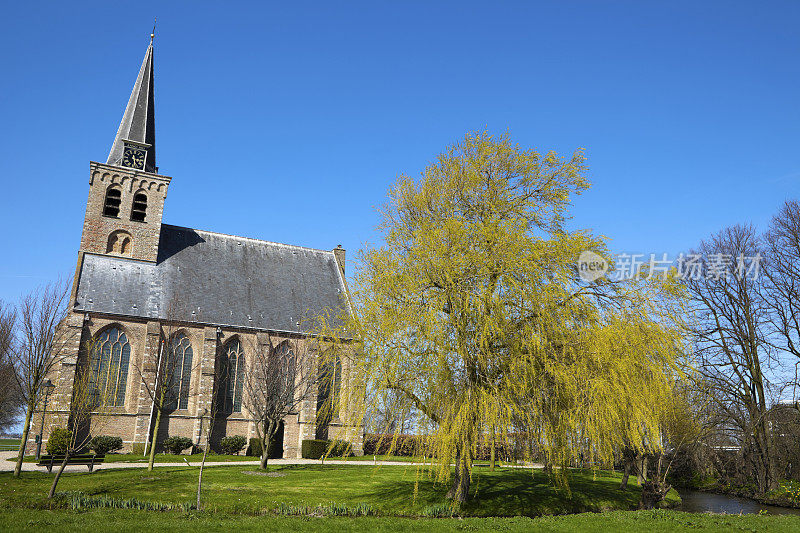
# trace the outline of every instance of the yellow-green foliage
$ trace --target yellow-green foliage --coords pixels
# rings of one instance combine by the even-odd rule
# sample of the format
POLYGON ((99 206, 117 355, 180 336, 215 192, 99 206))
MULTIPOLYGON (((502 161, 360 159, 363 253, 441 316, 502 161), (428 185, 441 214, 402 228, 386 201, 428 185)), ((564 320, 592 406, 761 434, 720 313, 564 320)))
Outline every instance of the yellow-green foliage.
POLYGON ((603 240, 586 231, 567 231, 564 226, 571 197, 589 187, 582 152, 566 157, 520 148, 507 137, 478 133, 449 148, 427 167, 419 181, 402 176, 392 190, 383 214, 384 245, 365 251, 352 293, 353 312, 342 331, 322 326, 329 338, 354 338, 359 349, 328 350, 346 357, 349 369, 346 415, 354 424, 363 417, 365 405, 378 402, 389 389, 399 391, 430 419, 430 449, 422 451, 439 463, 438 479, 446 480, 456 459, 470 472, 475 446, 494 430, 499 441, 522 437, 556 466, 566 466, 579 455, 594 462, 610 463, 613 449, 624 444, 654 449, 660 447, 660 425, 676 371, 680 339, 665 310, 680 293, 672 279, 582 282, 576 273, 578 254, 587 249, 608 257, 603 240))

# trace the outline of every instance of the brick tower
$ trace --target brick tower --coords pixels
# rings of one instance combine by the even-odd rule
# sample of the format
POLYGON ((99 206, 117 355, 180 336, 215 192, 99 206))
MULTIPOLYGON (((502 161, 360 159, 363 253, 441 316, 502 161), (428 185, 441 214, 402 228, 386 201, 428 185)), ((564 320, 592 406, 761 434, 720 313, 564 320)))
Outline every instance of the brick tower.
POLYGON ((155 160, 153 44, 151 39, 106 163, 90 162, 90 187, 80 248, 81 257, 84 253, 122 256, 155 263, 158 253, 163 207, 171 177, 159 175, 155 160))

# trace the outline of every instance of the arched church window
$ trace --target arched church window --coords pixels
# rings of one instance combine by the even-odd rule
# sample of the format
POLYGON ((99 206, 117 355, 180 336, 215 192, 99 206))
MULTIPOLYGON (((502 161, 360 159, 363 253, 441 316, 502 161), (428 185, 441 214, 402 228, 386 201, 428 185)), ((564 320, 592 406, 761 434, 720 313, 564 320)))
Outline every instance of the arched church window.
POLYGON ((89 359, 90 383, 96 405, 123 406, 124 404, 130 357, 130 345, 124 332, 119 327, 113 327, 105 330, 97 336, 92 346, 89 359))
POLYGON ((169 410, 180 409, 188 409, 188 401, 193 355, 191 344, 188 337, 182 332, 173 337, 168 346, 167 375, 169 382, 169 387, 165 404, 165 408, 169 410))
POLYGON ((122 192, 120 187, 116 185, 111 185, 106 191, 103 214, 110 217, 118 217, 120 209, 122 192))
POLYGON ((144 222, 146 217, 147 203, 147 197, 145 193, 140 191, 135 194, 133 200, 131 215, 131 220, 136 221, 144 222))
POLYGON ((294 389, 295 374, 296 366, 296 358, 289 342, 285 340, 272 351, 271 373, 278 378, 274 386, 278 389, 275 393, 282 397, 287 394, 291 394, 294 389))
POLYGON ((132 250, 132 236, 127 232, 123 230, 117 230, 110 234, 107 242, 106 253, 127 256, 131 256, 132 250))
POLYGON ((332 411, 334 416, 339 416, 339 409, 341 401, 342 371, 342 365, 341 358, 337 356, 333 370, 332 383, 332 411))
POLYGON ((218 389, 218 407, 224 413, 228 414, 241 411, 242 399, 242 394, 245 360, 244 353, 240 341, 235 338, 225 345, 222 356, 220 381, 218 389))

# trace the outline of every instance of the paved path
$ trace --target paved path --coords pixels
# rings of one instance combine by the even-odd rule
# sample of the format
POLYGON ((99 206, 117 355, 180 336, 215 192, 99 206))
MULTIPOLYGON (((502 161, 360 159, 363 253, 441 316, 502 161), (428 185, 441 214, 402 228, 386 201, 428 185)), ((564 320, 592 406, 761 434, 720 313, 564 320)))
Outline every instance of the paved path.
MULTIPOLYGON (((348 461, 328 459, 323 464, 348 465, 372 465, 377 464, 395 466, 401 466, 416 465, 421 463, 394 461, 380 461, 376 463, 372 461, 348 461)), ((134 463, 116 462, 99 464, 94 467, 95 470, 117 468, 142 468, 147 466, 147 461, 134 463)), ((276 466, 302 464, 322 464, 320 460, 304 459, 269 459, 269 466, 276 466)), ((261 463, 257 460, 249 461, 227 461, 223 462, 206 460, 205 466, 257 466, 261 463)), ((17 452, 0 452, 0 472, 13 471, 15 463, 6 459, 17 457, 17 452)), ((153 467, 171 467, 186 466, 199 467, 200 461, 187 455, 186 462, 155 463, 153 467)), ((38 471, 47 472, 45 467, 37 467, 35 463, 27 463, 23 464, 23 471, 38 471)), ((80 465, 66 467, 65 471, 81 471, 88 472, 87 467, 80 465)))
MULTIPOLYGON (((395 461, 348 461, 328 459, 323 464, 361 466, 383 465, 392 466, 417 466, 423 463, 395 461)), ((95 466, 93 470, 132 468, 143 468, 147 466, 147 461, 136 463, 128 463, 120 462, 104 463, 95 466)), ((320 460, 304 459, 269 459, 269 466, 276 466, 304 464, 322 464, 320 460)), ((17 457, 17 452, 0 452, 0 472, 13 471, 15 463, 6 459, 17 457)), ((258 466, 260 461, 227 461, 223 462, 206 460, 205 466, 258 466)), ((200 461, 187 455, 186 462, 155 463, 153 467, 176 467, 183 466, 200 467, 200 461)), ((35 463, 23 463, 23 471, 36 471, 47 472, 45 467, 37 467, 35 463)), ((86 466, 76 465, 66 467, 65 471, 89 472, 86 466)), ((516 467, 529 467, 542 468, 538 463, 530 465, 512 465, 516 467)))

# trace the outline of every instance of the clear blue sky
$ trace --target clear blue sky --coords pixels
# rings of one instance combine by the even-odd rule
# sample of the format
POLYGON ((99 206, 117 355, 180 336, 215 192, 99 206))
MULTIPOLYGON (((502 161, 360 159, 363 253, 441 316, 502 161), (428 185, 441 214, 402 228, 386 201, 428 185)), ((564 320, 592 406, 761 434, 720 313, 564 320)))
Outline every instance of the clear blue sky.
POLYGON ((186 2, 8 3, 3 7, 0 163, 2 181, 0 299, 13 300, 37 283, 73 274, 88 189, 88 160, 105 161, 149 38, 153 16, 158 16, 155 56, 157 149, 159 170, 173 177, 163 219, 171 224, 327 249, 343 243, 352 258, 363 242, 376 242, 376 208, 399 173, 416 175, 438 152, 470 130, 507 131, 521 144, 565 152, 585 147, 594 187, 575 203, 573 227, 588 227, 609 237, 615 251, 677 253, 726 225, 747 220, 763 226, 782 201, 800 193, 800 2, 642 2, 486 2, 186 2))

